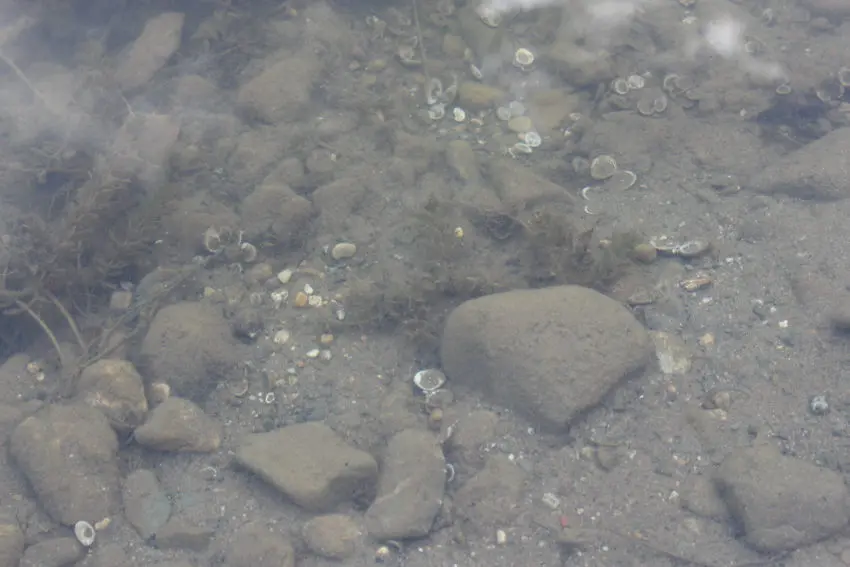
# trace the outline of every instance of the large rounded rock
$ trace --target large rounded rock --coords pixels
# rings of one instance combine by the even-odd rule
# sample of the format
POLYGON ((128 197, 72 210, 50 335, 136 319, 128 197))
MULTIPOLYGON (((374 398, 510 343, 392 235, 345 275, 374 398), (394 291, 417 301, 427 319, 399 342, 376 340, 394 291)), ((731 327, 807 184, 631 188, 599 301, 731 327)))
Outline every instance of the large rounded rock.
POLYGON ((649 335, 630 312, 617 302, 595 291, 577 286, 562 286, 539 290, 524 290, 492 295, 465 302, 449 315, 443 336, 441 352, 444 370, 452 381, 461 382, 482 391, 494 401, 524 415, 535 424, 551 431, 561 430, 579 415, 598 404, 605 395, 623 380, 641 371, 654 353, 649 335))
POLYGON ((182 302, 162 308, 154 318, 142 343, 139 359, 140 367, 148 382, 158 381, 168 383, 176 394, 191 399, 203 399, 239 362, 229 325, 219 310, 206 304, 191 302, 182 302))
POLYGON ((10 438, 10 453, 26 477, 44 508, 55 521, 69 526, 81 520, 95 522, 113 515, 120 505, 119 478, 117 458, 118 440, 108 420, 99 410, 83 405, 57 406, 47 407, 26 419, 17 426, 10 438))

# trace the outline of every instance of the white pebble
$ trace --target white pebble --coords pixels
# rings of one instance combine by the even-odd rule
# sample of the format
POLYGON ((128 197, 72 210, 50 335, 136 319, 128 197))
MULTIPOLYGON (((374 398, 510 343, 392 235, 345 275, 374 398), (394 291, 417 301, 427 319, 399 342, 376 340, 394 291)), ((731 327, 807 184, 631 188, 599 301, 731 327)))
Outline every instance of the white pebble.
POLYGON ((357 249, 355 244, 348 242, 340 242, 333 246, 331 253, 331 257, 335 260, 347 259, 353 257, 356 253, 357 249))
POLYGON ((286 284, 290 282, 294 272, 290 269, 285 269, 280 272, 276 275, 281 284, 286 284))

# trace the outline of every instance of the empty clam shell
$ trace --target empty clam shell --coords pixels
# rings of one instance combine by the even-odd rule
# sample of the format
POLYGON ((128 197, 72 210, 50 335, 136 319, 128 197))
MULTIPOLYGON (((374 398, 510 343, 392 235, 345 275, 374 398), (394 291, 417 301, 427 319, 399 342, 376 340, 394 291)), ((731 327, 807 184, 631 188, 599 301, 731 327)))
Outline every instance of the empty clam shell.
POLYGON ((611 90, 619 95, 624 95, 628 93, 630 89, 628 82, 625 78, 620 77, 613 80, 611 84, 611 90))
POLYGON ((618 168, 616 160, 611 155, 600 155, 592 160, 590 166, 590 173, 592 178, 598 180, 604 180, 609 178, 614 175, 618 168))
POLYGON ((243 242, 240 246, 241 253, 242 257, 242 261, 246 263, 252 263, 256 260, 258 255, 258 251, 256 247, 252 244, 247 242, 243 242))
POLYGON ((417 388, 424 393, 434 392, 440 389, 446 382, 446 377, 444 373, 438 369, 427 369, 418 371, 414 376, 413 381, 417 388))
POLYGON ((442 120, 446 113, 446 109, 444 103, 438 103, 431 106, 428 110, 428 115, 431 120, 435 121, 442 120))
POLYGON ((513 62, 514 66, 523 69, 530 67, 534 62, 535 58, 534 54, 529 50, 525 48, 518 48, 515 53, 513 62))
POLYGON ((539 133, 535 131, 529 131, 521 134, 521 140, 527 145, 532 148, 539 147, 542 143, 542 139, 539 133))
POLYGON ((615 191, 622 191, 631 188, 636 182, 637 177, 635 173, 629 170, 617 170, 604 182, 604 190, 615 191))
POLYGON ((74 526, 74 533, 76 538, 83 547, 91 547, 95 540, 96 531, 94 527, 89 523, 85 521, 77 521, 74 526))
POLYGON ((223 249, 224 245, 222 237, 219 231, 213 227, 210 227, 204 232, 202 242, 204 250, 211 254, 215 254, 223 249))
POLYGON ((645 79, 639 75, 634 74, 629 76, 626 80, 628 87, 632 90, 642 89, 645 85, 645 79))
POLYGON ((694 258, 704 254, 710 250, 711 246, 710 242, 703 240, 690 240, 679 245, 675 248, 674 253, 679 256, 685 258, 694 258))
POLYGON ((442 82, 437 78, 431 78, 426 85, 425 93, 426 103, 430 106, 438 103, 442 98, 444 92, 442 82))

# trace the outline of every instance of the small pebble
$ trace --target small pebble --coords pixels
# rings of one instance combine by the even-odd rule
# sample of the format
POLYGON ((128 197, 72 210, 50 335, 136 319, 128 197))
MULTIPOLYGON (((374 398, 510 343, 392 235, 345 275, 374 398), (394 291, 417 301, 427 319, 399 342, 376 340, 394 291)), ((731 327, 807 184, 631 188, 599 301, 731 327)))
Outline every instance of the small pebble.
POLYGON ((318 349, 312 349, 305 353, 305 357, 313 359, 318 358, 320 354, 320 350, 318 349))
POLYGON ((531 119, 527 116, 517 116, 510 119, 507 125, 510 130, 516 133, 523 133, 531 131, 533 129, 533 125, 531 119))
POLYGON ((648 264, 654 262, 657 256, 657 251, 655 247, 647 243, 640 243, 633 248, 632 253, 633 258, 639 262, 648 264))
POLYGON ((325 333, 320 336, 320 341, 319 339, 320 344, 325 345, 329 345, 333 343, 334 339, 334 335, 329 333, 325 333))
POLYGON ((331 257, 335 260, 347 259, 353 257, 356 253, 357 249, 355 244, 348 242, 340 242, 333 247, 331 251, 331 257))
POLYGON ((284 269, 277 274, 277 278, 282 284, 286 284, 290 282, 294 272, 290 269, 284 269))
POLYGON ((277 344, 284 344, 288 342, 291 336, 290 331, 283 329, 276 332, 274 336, 273 341, 277 344))
POLYGON ((307 306, 309 300, 309 296, 305 293, 303 291, 299 291, 295 296, 294 303, 295 307, 301 308, 307 306))

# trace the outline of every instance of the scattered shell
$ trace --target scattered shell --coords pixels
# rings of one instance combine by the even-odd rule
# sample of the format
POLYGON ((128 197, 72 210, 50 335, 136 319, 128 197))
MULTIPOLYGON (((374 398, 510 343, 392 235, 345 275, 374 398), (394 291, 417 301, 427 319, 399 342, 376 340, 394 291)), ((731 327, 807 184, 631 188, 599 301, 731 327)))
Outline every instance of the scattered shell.
POLYGON ((616 160, 611 155, 600 155, 592 160, 590 166, 590 173, 592 178, 598 180, 604 180, 609 178, 615 174, 618 168, 616 160))
POLYGON ((625 78, 620 77, 613 80, 611 84, 611 90, 615 93, 619 95, 624 95, 628 93, 630 89, 628 82, 625 78))
POLYGON ((453 80, 452 84, 445 88, 442 95, 442 101, 447 104, 452 104, 457 97, 459 86, 458 88, 457 77, 453 75, 453 80))
POLYGON ((660 92, 653 100, 653 110, 655 114, 661 114, 667 109, 668 105, 668 99, 666 95, 660 92))
POLYGON ((810 400, 809 404, 809 408, 812 414, 817 415, 825 415, 829 410, 829 405, 826 396, 822 395, 814 395, 810 400))
POLYGON ((650 97, 641 97, 636 104, 636 108, 639 114, 646 116, 651 116, 655 114, 654 105, 654 100, 650 97))
POLYGON ((626 80, 629 89, 634 90, 642 89, 645 85, 645 80, 642 76, 635 74, 629 76, 626 80))
POLYGON ((85 521, 77 521, 74 526, 74 533, 76 538, 82 546, 87 548, 92 546, 95 540, 96 531, 92 525, 85 521))
POLYGON ((683 258, 695 258, 708 252, 711 248, 711 244, 709 241, 701 240, 691 240, 683 243, 675 247, 673 251, 674 254, 683 258))
POLYGON ((511 148, 512 154, 531 154, 534 149, 524 142, 516 142, 511 148))
POLYGON ((331 257, 335 260, 340 260, 352 258, 357 253, 357 248, 354 243, 346 242, 340 242, 333 246, 331 253, 331 257))
POLYGON ((514 55, 513 64, 516 67, 524 70, 530 67, 534 63, 535 57, 533 53, 529 50, 525 48, 520 48, 516 50, 514 55))
POLYGON ((312 295, 314 292, 314 288, 308 283, 304 285, 303 290, 307 295, 312 295))
POLYGON ((679 247, 679 244, 672 242, 666 242, 666 237, 662 237, 658 239, 650 239, 649 243, 661 254, 670 255, 676 255, 676 251, 679 247))
POLYGON ((240 245, 240 248, 242 257, 242 261, 246 263, 251 263, 257 260, 258 254, 258 250, 252 243, 245 242, 240 245))
POLYGON ((279 289, 281 290, 274 291, 269 294, 272 300, 272 304, 275 309, 277 309, 288 299, 289 295, 289 291, 285 289, 279 289))
POLYGON ((850 87, 850 67, 840 67, 837 72, 837 76, 839 84, 844 87, 850 87))
POLYGON ((213 227, 208 227, 204 233, 202 243, 205 250, 209 253, 215 254, 221 251, 224 247, 222 236, 218 230, 213 227))
POLYGON ((680 77, 677 73, 670 73, 665 75, 662 81, 662 89, 666 92, 670 94, 674 94, 677 89, 678 91, 677 83, 680 77))
POLYGON ((310 295, 308 299, 308 305, 312 307, 321 307, 324 302, 323 298, 319 295, 310 295))
POLYGON ((467 117, 467 113, 463 108, 455 107, 452 112, 452 116, 454 121, 459 123, 465 121, 467 117))
POLYGON ((420 391, 427 394, 438 390, 446 383, 446 377, 444 373, 438 369, 427 369, 416 372, 413 378, 413 382, 420 391))
POLYGON ((282 345, 287 343, 291 337, 291 332, 285 329, 281 329, 275 333, 273 338, 273 342, 277 344, 282 345))
POLYGON ((442 98, 444 93, 442 83, 439 78, 433 77, 426 83, 425 96, 427 105, 432 106, 438 103, 442 98))
POLYGON ((783 83, 776 87, 775 92, 779 95, 787 95, 791 93, 792 89, 791 85, 787 83, 783 83))
POLYGON ((482 80, 483 78, 483 73, 480 68, 473 63, 470 63, 469 66, 470 72, 474 78, 478 80, 482 80))
POLYGON ((712 278, 707 275, 701 274, 694 277, 686 279, 680 282, 680 287, 686 291, 693 292, 705 288, 712 284, 712 278))
POLYGON ((486 25, 493 28, 499 27, 502 22, 502 15, 500 13, 487 3, 481 3, 476 8, 476 12, 482 22, 486 25))
POLYGON ((106 517, 99 521, 94 524, 95 531, 101 531, 107 529, 111 524, 111 517, 106 517))
POLYGON ((608 191, 623 191, 629 189, 636 183, 637 177, 635 173, 629 170, 616 170, 605 182, 603 188, 608 191))
POLYGON ((318 358, 320 354, 320 349, 311 349, 305 353, 306 358, 314 359, 318 358))
POLYGON ((539 147, 542 143, 542 139, 539 133, 535 131, 530 131, 523 134, 522 133, 521 140, 531 148, 535 148, 539 147))
POLYGON ((503 106, 497 107, 496 114, 497 118, 502 121, 507 121, 511 119, 512 115, 510 108, 503 106))
POLYGON ((429 118, 433 121, 437 121, 443 119, 445 115, 445 105, 442 103, 438 103, 433 105, 429 108, 428 113, 429 118))

